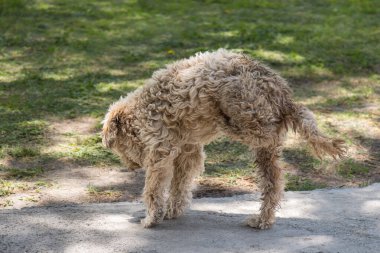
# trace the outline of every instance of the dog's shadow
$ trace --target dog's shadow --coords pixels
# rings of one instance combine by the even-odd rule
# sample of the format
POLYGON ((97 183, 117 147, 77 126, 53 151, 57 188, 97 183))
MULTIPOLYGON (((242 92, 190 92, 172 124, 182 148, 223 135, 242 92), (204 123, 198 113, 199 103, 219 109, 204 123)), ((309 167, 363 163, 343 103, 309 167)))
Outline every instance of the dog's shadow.
MULTIPOLYGON (((158 230, 164 230, 168 229, 172 230, 174 226, 175 227, 179 228, 184 226, 188 228, 191 227, 198 228, 204 226, 210 228, 215 227, 213 228, 231 227, 231 226, 243 228, 252 229, 247 226, 246 221, 250 215, 248 214, 235 214, 222 212, 210 211, 189 210, 179 217, 174 219, 165 219, 158 225, 153 227, 153 229, 158 230)), ((145 209, 141 209, 130 214, 131 218, 128 219, 128 222, 132 224, 141 224, 141 220, 145 218, 146 214, 145 209)), ((256 231, 260 231, 255 229, 254 229, 256 231)))
POLYGON ((146 216, 145 210, 144 209, 134 212, 131 214, 132 218, 128 219, 129 222, 135 224, 140 224, 142 219, 144 219, 146 216))

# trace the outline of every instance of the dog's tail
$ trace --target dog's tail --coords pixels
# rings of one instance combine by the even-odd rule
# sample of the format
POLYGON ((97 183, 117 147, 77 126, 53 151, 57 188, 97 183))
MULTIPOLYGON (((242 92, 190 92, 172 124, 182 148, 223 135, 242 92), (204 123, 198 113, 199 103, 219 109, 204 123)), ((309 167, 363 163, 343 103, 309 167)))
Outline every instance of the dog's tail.
POLYGON ((326 154, 332 156, 335 160, 338 156, 340 158, 346 153, 346 148, 343 140, 339 139, 329 138, 323 135, 319 130, 314 116, 312 112, 307 108, 301 105, 293 104, 291 107, 290 118, 287 119, 288 125, 292 126, 294 131, 300 133, 303 138, 308 141, 308 142, 313 149, 317 157, 321 158, 321 156, 326 154))

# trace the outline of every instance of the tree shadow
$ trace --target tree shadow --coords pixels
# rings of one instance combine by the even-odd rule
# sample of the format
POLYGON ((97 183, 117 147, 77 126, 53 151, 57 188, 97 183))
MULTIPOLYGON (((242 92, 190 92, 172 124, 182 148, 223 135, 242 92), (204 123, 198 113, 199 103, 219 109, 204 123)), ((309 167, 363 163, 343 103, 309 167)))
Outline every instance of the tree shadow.
POLYGON ((0 215, 7 218, 0 219, 1 233, 0 249, 5 252, 36 251, 55 251, 60 252, 72 250, 96 250, 104 252, 113 251, 159 252, 178 251, 182 248, 192 252, 196 250, 235 251, 276 251, 288 249, 293 252, 304 251, 338 252, 345 248, 355 252, 371 252, 378 243, 378 214, 371 204, 378 199, 373 193, 374 189, 366 188, 348 194, 345 190, 333 190, 327 200, 309 192, 288 195, 285 199, 284 208, 272 229, 264 231, 253 229, 243 225, 243 221, 252 213, 259 209, 257 196, 248 195, 241 198, 213 199, 198 200, 193 208, 182 217, 175 220, 168 220, 153 229, 143 229, 139 221, 145 215, 141 203, 124 203, 81 205, 68 205, 64 208, 60 207, 25 208, 21 210, 1 210, 0 215), (358 208, 345 209, 342 204, 358 206, 358 208), (234 206, 235 211, 225 210, 226 206, 234 206))

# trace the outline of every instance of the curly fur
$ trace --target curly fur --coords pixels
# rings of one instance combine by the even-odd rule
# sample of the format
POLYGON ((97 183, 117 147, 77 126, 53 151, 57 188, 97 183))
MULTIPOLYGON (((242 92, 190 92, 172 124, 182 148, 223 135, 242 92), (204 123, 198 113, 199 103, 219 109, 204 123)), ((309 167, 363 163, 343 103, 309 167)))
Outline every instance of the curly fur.
POLYGON ((129 168, 145 167, 146 171, 146 179, 143 197, 147 208, 147 216, 142 222, 145 227, 151 227, 161 222, 164 218, 171 219, 181 215, 191 199, 191 187, 193 179, 203 171, 204 155, 203 146, 221 135, 225 135, 249 146, 255 154, 263 201, 259 214, 252 217, 246 222, 250 226, 262 229, 268 228, 275 222, 275 211, 279 204, 283 189, 283 177, 278 162, 285 135, 289 127, 300 133, 310 144, 318 156, 328 154, 334 157, 340 157, 345 150, 341 140, 327 138, 319 132, 313 115, 308 109, 295 103, 291 97, 291 91, 285 80, 267 66, 245 55, 220 49, 215 52, 200 53, 188 59, 181 60, 155 72, 150 80, 143 86, 111 105, 104 120, 103 133, 103 143, 120 155, 129 168))

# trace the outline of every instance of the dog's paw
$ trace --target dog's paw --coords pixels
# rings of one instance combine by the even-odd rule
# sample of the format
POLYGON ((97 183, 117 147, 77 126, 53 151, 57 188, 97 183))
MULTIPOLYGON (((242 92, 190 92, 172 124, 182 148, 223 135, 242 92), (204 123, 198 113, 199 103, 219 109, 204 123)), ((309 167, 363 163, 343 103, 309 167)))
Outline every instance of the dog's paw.
POLYGON ((141 224, 142 224, 144 228, 151 228, 157 225, 158 223, 154 221, 155 220, 150 217, 148 215, 147 217, 141 220, 141 224))
POLYGON ((253 215, 248 219, 246 220, 245 224, 253 228, 265 230, 266 229, 270 229, 272 226, 274 222, 272 221, 268 221, 264 220, 258 215, 253 215))
POLYGON ((164 217, 165 220, 177 219, 175 218, 179 217, 175 214, 176 213, 168 210, 164 217))
POLYGON ((183 209, 176 207, 174 207, 169 205, 166 211, 165 218, 163 218, 169 220, 171 219, 175 219, 182 215, 183 213, 183 209))
POLYGON ((177 217, 181 216, 182 212, 183 211, 179 211, 176 209, 170 209, 168 208, 164 218, 165 219, 167 220, 179 218, 177 217))
POLYGON ((170 199, 169 199, 164 219, 170 220, 171 219, 175 219, 182 215, 186 206, 186 205, 183 204, 183 202, 174 201, 170 199))

